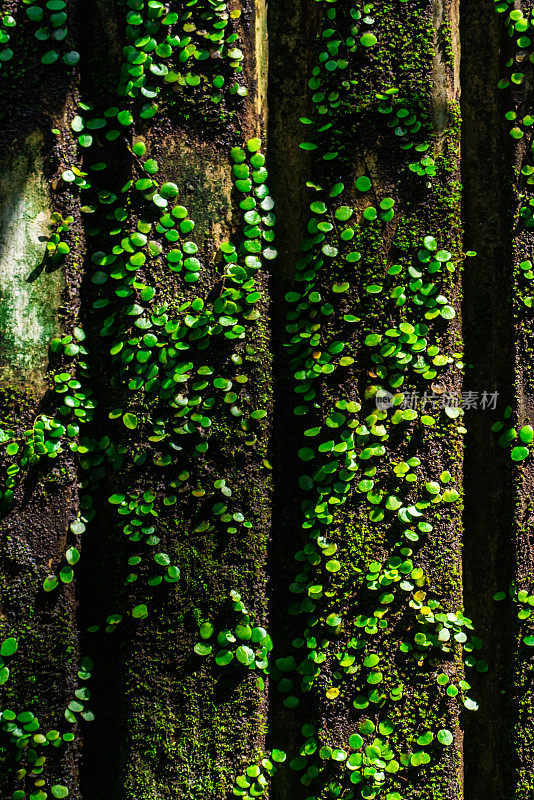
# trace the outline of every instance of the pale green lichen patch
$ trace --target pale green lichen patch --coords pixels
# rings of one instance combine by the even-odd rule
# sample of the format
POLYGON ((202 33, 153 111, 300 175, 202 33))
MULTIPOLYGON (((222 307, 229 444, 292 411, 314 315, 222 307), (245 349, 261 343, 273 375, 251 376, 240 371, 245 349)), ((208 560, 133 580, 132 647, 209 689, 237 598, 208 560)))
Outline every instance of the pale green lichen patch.
POLYGON ((49 200, 43 168, 41 148, 42 144, 41 134, 35 133, 30 135, 17 152, 6 155, 0 167, 0 380, 3 385, 21 383, 37 392, 42 390, 48 358, 48 343, 57 332, 57 318, 64 278, 60 270, 49 271, 45 260, 46 242, 50 234, 50 217, 49 200))

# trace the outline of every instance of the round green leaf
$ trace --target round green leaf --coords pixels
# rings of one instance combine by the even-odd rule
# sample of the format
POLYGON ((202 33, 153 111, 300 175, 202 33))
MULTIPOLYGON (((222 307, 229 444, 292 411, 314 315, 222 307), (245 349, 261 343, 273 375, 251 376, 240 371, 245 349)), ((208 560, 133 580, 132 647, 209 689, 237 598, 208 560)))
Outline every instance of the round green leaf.
POLYGON ((355 185, 358 190, 362 192, 367 192, 371 187, 371 181, 369 177, 365 176, 360 176, 355 180, 355 185))
POLYGON ((529 455, 529 448, 521 446, 517 446, 512 449, 511 453, 511 457, 514 461, 518 462, 526 459, 529 455))
POLYGON ((136 415, 131 413, 125 413, 123 416, 123 422, 125 426, 129 429, 133 429, 137 428, 138 424, 138 419, 136 415))
POLYGON ((68 788, 63 785, 56 784, 56 785, 51 786, 51 791, 54 798, 65 798, 68 796, 69 792, 68 788))
POLYGON ((453 742, 453 735, 450 730, 446 729, 440 729, 437 734, 437 738, 440 743, 445 746, 450 746, 453 742))
POLYGON ((5 639, 0 647, 0 655, 4 657, 13 655, 17 651, 18 647, 18 643, 16 639, 12 637, 5 639))
POLYGON ((371 47, 377 43, 377 39, 375 35, 369 32, 364 34, 360 38, 360 42, 364 48, 371 47))

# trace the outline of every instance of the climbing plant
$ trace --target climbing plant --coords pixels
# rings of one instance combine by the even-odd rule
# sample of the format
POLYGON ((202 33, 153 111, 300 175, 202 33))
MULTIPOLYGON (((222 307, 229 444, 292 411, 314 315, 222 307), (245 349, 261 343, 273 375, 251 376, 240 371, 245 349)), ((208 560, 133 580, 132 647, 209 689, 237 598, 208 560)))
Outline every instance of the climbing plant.
MULTIPOLYGON (((71 3, 25 1, 2 16, 0 60, 16 71, 17 52, 38 41, 33 63, 65 77, 70 100, 46 133, 56 138, 50 233, 44 247, 48 270, 66 270, 77 297, 50 343, 47 392, 36 413, 2 421, 2 510, 6 522, 23 509, 26 487, 69 469, 73 495, 58 554, 31 567, 38 598, 31 635, 6 615, 0 667, 3 745, 12 800, 90 796, 95 778, 65 772, 55 751, 105 747, 85 723, 99 723, 92 700, 117 727, 101 736, 128 740, 111 791, 129 797, 253 797, 294 791, 298 797, 397 800, 459 795, 461 757, 458 746, 459 714, 477 710, 469 675, 488 671, 480 640, 462 605, 460 561, 464 415, 460 389, 465 366, 459 324, 460 276, 467 257, 461 245, 458 107, 451 90, 454 54, 448 31, 439 47, 429 4, 314 0, 313 66, 307 78, 308 106, 294 163, 307 191, 307 217, 294 265, 276 247, 275 190, 271 193, 261 103, 262 64, 251 43, 261 22, 261 3, 139 0, 100 4, 114 14, 101 27, 110 42, 88 43, 83 28, 92 10, 71 16, 71 3), (70 701, 50 726, 20 670, 15 687, 9 671, 51 612, 67 602, 78 606, 79 641, 68 644, 70 701), (274 346, 290 402, 274 416, 270 349, 274 346), (283 329, 270 337, 267 306, 283 282, 283 329), (436 111, 432 70, 440 58, 445 75, 445 122, 436 111), (269 510, 279 502, 284 518, 268 544, 269 510), (118 686, 128 719, 103 708, 118 686), (118 685, 106 686, 107 663, 124 668, 118 685), (223 198, 203 197, 205 175, 223 198), (280 587, 276 567, 282 562, 288 585, 280 587), (218 729, 204 737, 205 716, 218 729), (108 46, 114 56, 99 64, 108 46)), ((513 462, 527 462, 534 434, 528 418, 509 428, 510 408, 494 427, 513 462)), ((522 58, 531 44, 524 12, 499 2, 522 58)), ((517 271, 517 305, 530 309, 531 254, 525 251, 517 271)), ((518 224, 531 228, 528 188, 534 169, 525 161, 518 224)), ((520 108, 507 113, 515 141, 525 137, 533 120, 520 108)), ((512 590, 523 620, 530 619, 528 591, 512 590)), ((522 86, 526 76, 513 70, 501 87, 522 86)))

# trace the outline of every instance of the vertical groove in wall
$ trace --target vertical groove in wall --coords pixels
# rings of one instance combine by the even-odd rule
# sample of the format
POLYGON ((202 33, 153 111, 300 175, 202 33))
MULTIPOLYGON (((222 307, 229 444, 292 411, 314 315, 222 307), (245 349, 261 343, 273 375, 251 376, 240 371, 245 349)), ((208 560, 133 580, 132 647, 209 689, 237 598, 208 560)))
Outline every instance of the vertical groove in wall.
MULTIPOLYGON (((128 761, 127 742, 128 720, 128 705, 125 689, 127 658, 132 646, 123 631, 88 633, 86 628, 100 623, 119 609, 120 595, 123 579, 123 565, 128 557, 125 545, 116 533, 116 520, 107 501, 109 493, 109 476, 101 488, 95 492, 95 519, 88 526, 83 538, 83 552, 77 581, 78 613, 82 654, 94 660, 91 690, 91 708, 95 716, 94 721, 83 728, 80 794, 83 799, 104 795, 110 800, 121 798, 128 761), (111 548, 115 557, 108 558, 111 548)), ((120 66, 120 7, 112 8, 107 0, 91 0, 78 5, 79 31, 78 48, 81 54, 79 99, 86 102, 101 97, 112 98, 120 66)), ((96 325, 92 307, 94 287, 91 283, 91 253, 95 248, 95 238, 88 235, 88 230, 95 224, 83 213, 81 219, 85 235, 84 249, 80 255, 84 268, 81 296, 80 322, 86 333, 92 373, 95 377, 95 396, 100 409, 84 435, 98 439, 109 429, 106 405, 112 383, 112 374, 109 362, 109 346, 104 346, 96 325)), ((114 161, 112 175, 106 175, 111 184, 120 185, 129 178, 130 160, 123 157, 114 161)), ((80 479, 86 478, 86 473, 80 470, 80 479)))
POLYGON ((480 705, 478 713, 465 713, 464 732, 465 800, 502 800, 513 796, 513 759, 511 735, 513 711, 510 698, 512 680, 513 612, 508 605, 493 602, 493 593, 508 587, 514 571, 512 479, 509 452, 501 450, 491 427, 512 397, 514 353, 511 302, 512 268, 511 235, 514 203, 510 192, 513 178, 510 139, 503 126, 504 110, 497 86, 502 66, 501 50, 505 44, 505 28, 491 2, 462 1, 460 9, 461 48, 462 168, 465 250, 476 250, 478 257, 465 259, 463 325, 467 367, 463 392, 475 392, 479 408, 466 411, 465 496, 464 593, 467 616, 471 617, 484 644, 484 655, 489 664, 489 673, 479 675, 468 672, 467 678, 480 705), (479 407, 483 392, 498 392, 497 411, 479 407))
MULTIPOLYGON (((317 34, 322 8, 311 0, 277 0, 268 4, 267 26, 269 31, 268 126, 268 158, 271 190, 275 199, 277 248, 279 255, 273 265, 270 290, 272 329, 274 400, 273 448, 273 510, 269 573, 270 577, 271 631, 276 650, 281 654, 286 652, 293 635, 285 626, 289 584, 294 574, 294 556, 302 537, 297 479, 301 463, 296 456, 299 418, 294 416, 291 376, 283 343, 286 325, 284 296, 290 285, 309 214, 309 198, 306 192, 306 181, 309 175, 309 160, 298 145, 303 139, 302 126, 298 119, 309 112, 308 82, 315 57, 314 42, 317 34)), ((270 689, 279 702, 271 704, 269 730, 272 746, 292 751, 299 735, 295 713, 288 714, 279 704, 280 696, 275 686, 270 689)), ((285 784, 289 771, 285 770, 275 777, 273 795, 278 800, 283 800, 293 794, 293 788, 285 784)))

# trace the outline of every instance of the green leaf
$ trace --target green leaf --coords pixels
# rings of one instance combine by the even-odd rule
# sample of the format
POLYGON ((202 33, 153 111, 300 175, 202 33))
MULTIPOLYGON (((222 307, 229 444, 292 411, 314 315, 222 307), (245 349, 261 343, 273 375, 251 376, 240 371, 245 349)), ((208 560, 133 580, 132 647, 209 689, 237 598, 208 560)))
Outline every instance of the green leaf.
POLYGON ((51 786, 51 790, 53 797, 58 798, 65 798, 69 795, 69 791, 67 787, 63 785, 56 784, 56 785, 51 786))
POLYGON ((214 631, 214 625, 210 622, 205 622, 200 625, 200 635, 202 639, 209 639, 213 635, 214 631))
POLYGON ((133 124, 133 117, 131 113, 126 110, 118 112, 117 119, 121 125, 125 126, 129 126, 133 124))
POLYGON ((371 181, 369 177, 365 176, 361 176, 356 179, 355 184, 356 188, 361 192, 368 192, 371 187, 371 181))
POLYGON ((225 666, 229 664, 233 659, 233 653, 228 650, 219 650, 216 655, 215 658, 216 663, 220 666, 225 666))
POLYGON ((4 657, 13 655, 17 651, 18 647, 18 641, 13 637, 4 640, 0 648, 0 655, 4 657))
POLYGON ((155 174, 158 170, 159 168, 157 163, 156 160, 152 159, 148 159, 143 165, 144 170, 149 174, 155 174))
POLYGON ((529 448, 521 446, 515 446, 511 452, 511 456, 512 460, 518 462, 526 459, 529 455, 529 448))
POLYGON ((372 206, 366 207, 363 212, 363 217, 368 221, 373 221, 377 219, 377 212, 375 207, 372 206))
POLYGON ((360 723, 358 727, 360 734, 364 735, 368 735, 374 732, 375 726, 373 722, 369 719, 365 719, 360 723))
POLYGON ((453 307, 447 304, 441 307, 440 311, 440 315, 445 319, 452 319, 456 317, 456 313, 453 307))
POLYGON ((530 444, 534 439, 534 428, 530 425, 526 425, 521 428, 519 433, 519 437, 521 441, 525 444, 530 444))
POLYGON ((119 505, 120 504, 125 500, 125 495, 123 494, 113 494, 113 495, 109 497, 108 502, 111 504, 119 505))
POLYGON ((374 654, 370 654, 363 660, 363 665, 368 668, 371 668, 375 666, 379 663, 380 659, 378 655, 374 654))
POLYGON ((171 182, 167 182, 162 185, 160 189, 160 193, 164 198, 169 199, 174 199, 178 194, 178 188, 176 184, 171 182))
POLYGON ((49 576, 44 580, 43 584, 43 588, 45 592, 50 592, 57 588, 59 582, 57 576, 49 576))
POLYGON ((341 564, 338 560, 334 559, 330 559, 332 560, 327 561, 325 565, 326 570, 332 573, 334 573, 338 572, 341 568, 341 564))
POLYGON ((479 707, 477 702, 474 700, 470 698, 466 697, 463 704, 465 708, 469 710, 474 711, 478 710, 479 707))
POLYGON ((349 741, 350 746, 357 750, 363 745, 363 737, 358 734, 354 734, 350 736, 349 741))
POLYGON ((430 759, 429 754, 422 751, 412 754, 410 758, 410 762, 412 766, 420 766, 429 763, 430 759))
POLYGON ((377 43, 377 39, 375 35, 369 32, 364 34, 360 38, 360 42, 363 47, 372 47, 377 43))
POLYGON ((453 742, 453 735, 450 730, 446 729, 440 729, 437 734, 437 738, 440 743, 445 746, 450 746, 453 742))
POLYGON ((68 584, 72 582, 74 577, 74 572, 70 566, 65 566, 60 570, 59 577, 62 583, 68 584))
POLYGON ((123 416, 123 422, 125 426, 129 429, 134 429, 138 427, 138 419, 136 415, 131 413, 125 413, 123 416))
POLYGON ((241 147, 235 147, 231 149, 230 155, 232 159, 236 163, 243 163, 246 157, 245 152, 241 147))
POLYGON ((64 53, 63 58, 63 62, 68 66, 73 66, 79 62, 80 58, 80 54, 77 51, 73 50, 64 53))
POLYGON ((427 746, 433 741, 434 735, 431 731, 426 731, 418 737, 416 743, 420 746, 427 746))
POLYGON ((327 616, 326 620, 326 624, 330 627, 336 628, 337 627, 341 624, 342 620, 342 618, 338 615, 334 613, 332 613, 327 616))
POLYGON ((366 346, 374 346, 380 343, 382 339, 382 335, 378 334, 370 334, 365 338, 364 342, 366 346))
POLYGON ((66 552, 66 558, 67 562, 71 565, 75 565, 79 561, 80 557, 80 552, 74 547, 69 547, 66 552))
POLYGON ((44 64, 50 65, 54 63, 58 60, 59 56, 57 52, 53 50, 49 50, 41 58, 41 62, 44 64))
POLYGON ((331 197, 335 197, 342 193, 344 189, 344 184, 341 182, 337 182, 339 183, 334 184, 329 193, 330 198, 331 197))
POLYGON ((197 642, 194 647, 194 651, 197 655, 202 656, 207 656, 211 653, 213 649, 212 645, 209 645, 203 642, 197 642))
POLYGON ((389 736, 392 734, 395 728, 395 725, 390 719, 386 719, 379 723, 379 731, 382 735, 389 736))
POLYGON ((236 657, 238 661, 242 664, 246 666, 252 665, 255 661, 255 656, 254 652, 251 648, 244 645, 240 645, 236 651, 236 657))

